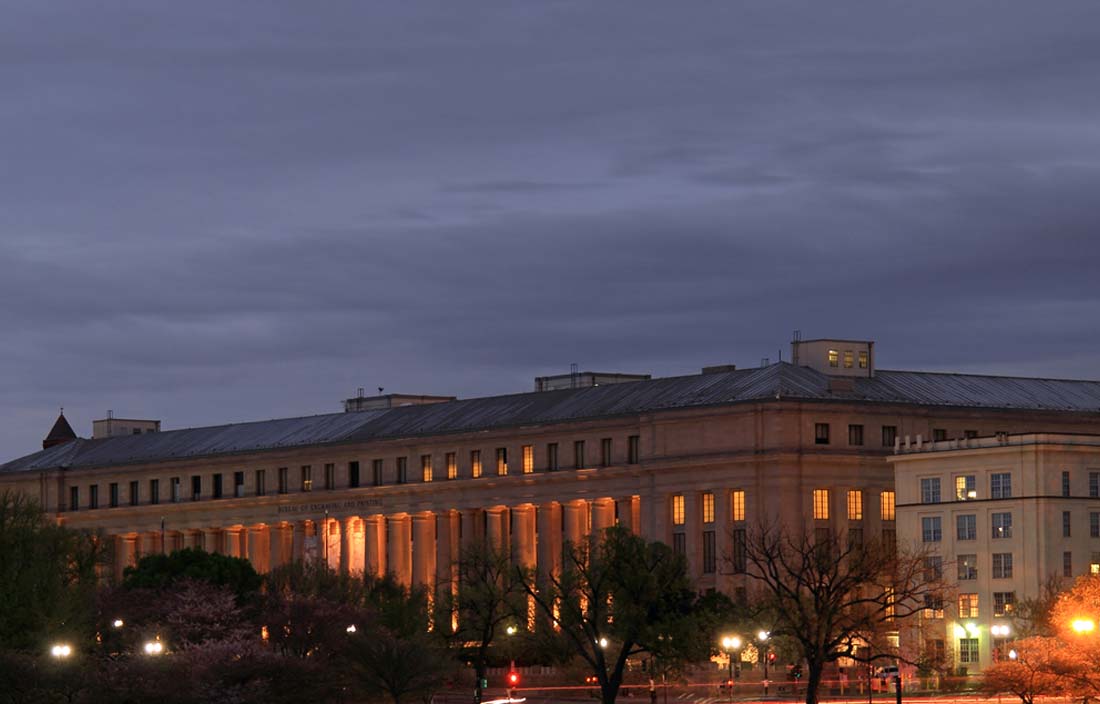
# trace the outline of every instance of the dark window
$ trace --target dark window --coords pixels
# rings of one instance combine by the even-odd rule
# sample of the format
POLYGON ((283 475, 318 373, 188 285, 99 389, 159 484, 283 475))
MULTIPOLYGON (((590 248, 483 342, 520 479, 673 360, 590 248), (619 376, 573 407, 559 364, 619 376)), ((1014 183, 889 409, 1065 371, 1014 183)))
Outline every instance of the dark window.
POLYGON ((942 556, 930 556, 923 559, 924 575, 925 582, 934 582, 942 579, 943 575, 942 556))
POLYGON ((864 532, 862 527, 849 527, 848 532, 848 545, 849 549, 862 549, 864 542, 864 532))
POLYGON ((1010 538, 1012 535, 1012 514, 1008 512, 991 513, 992 523, 992 538, 996 539, 1005 538, 1010 538))
POLYGON ((896 548, 896 544, 897 540, 896 535, 896 529, 890 528, 882 528, 882 542, 884 549, 891 554, 896 548))
POLYGON ((289 471, 287 467, 282 467, 278 469, 278 494, 286 494, 289 490, 289 471))
POLYGON ((714 531, 706 531, 702 533, 703 543, 703 562, 702 569, 703 573, 710 574, 715 573, 716 561, 716 537, 714 531))
POLYGON ((311 465, 305 465, 300 467, 300 490, 303 492, 310 492, 312 489, 312 470, 311 465))
POLYGON ((848 425, 848 444, 854 446, 861 446, 864 444, 863 425, 848 425))
POLYGON ((640 460, 640 436, 636 435, 632 435, 628 437, 628 464, 637 464, 640 460))
POLYGON ((558 443, 549 443, 547 446, 547 467, 549 471, 555 471, 559 469, 558 447, 558 443))
POLYGON ((825 423, 815 423, 815 444, 829 444, 830 440, 829 424, 825 423))
POLYGON ((1100 472, 1089 472, 1089 496, 1095 498, 1100 496, 1100 472))
POLYGON ((1013 558, 1012 553, 994 553, 992 556, 992 577, 998 579, 1009 578, 1013 578, 1013 558))
POLYGON ((397 477, 395 481, 399 484, 407 483, 407 457, 403 456, 396 458, 397 477))
POLYGON ((1011 483, 1011 473, 994 473, 990 475, 991 487, 991 498, 996 499, 1000 499, 1011 498, 1012 494, 1011 483))
POLYGON ((969 514, 967 515, 959 515, 956 517, 957 523, 957 540, 976 540, 976 514, 969 514))
POLYGON ((606 467, 612 464, 612 438, 603 438, 601 441, 601 454, 600 465, 606 467))
POLYGON ((686 533, 673 533, 673 549, 676 554, 681 555, 686 555, 686 533))
POLYGON ((747 537, 746 530, 742 528, 737 528, 733 530, 732 561, 732 569, 734 573, 741 574, 746 573, 747 563, 747 537))
POLYGON ((380 459, 376 459, 372 461, 372 482, 374 486, 381 486, 383 482, 384 460, 380 459))
POLYGON ((120 495, 119 487, 118 483, 109 483, 109 507, 113 508, 118 507, 119 503, 120 495))
POLYGON ((932 431, 932 438, 934 442, 947 441, 947 433, 946 429, 938 428, 934 428, 932 431))
POLYGON ((889 426, 883 425, 881 434, 883 447, 894 447, 897 436, 897 426, 889 426))
POLYGON ((213 483, 213 499, 221 499, 223 495, 222 474, 218 473, 213 475, 212 479, 213 483))
POLYGON ((149 482, 149 504, 159 504, 159 479, 151 479, 149 482))
POLYGON ((140 502, 140 485, 139 481, 131 481, 129 488, 129 501, 131 506, 137 506, 140 502))
POLYGON ((326 463, 324 466, 324 472, 325 490, 331 490, 335 489, 335 464, 331 463, 326 463))
POLYGON ((202 489, 202 476, 194 475, 191 480, 192 488, 191 486, 192 501, 198 501, 201 499, 202 489))
POLYGON ((936 542, 940 542, 942 538, 941 522, 941 518, 937 516, 935 517, 922 517, 922 541, 926 543, 936 542))
POLYGON ((1063 497, 1067 497, 1071 496, 1070 477, 1070 473, 1067 471, 1063 471, 1061 480, 1062 494, 1063 497))
POLYGON ((88 504, 90 509, 94 509, 98 508, 98 485, 91 485, 89 488, 89 502, 88 504))
POLYGON ((266 493, 266 470, 261 469, 255 471, 255 494, 258 496, 264 496, 266 493))
POLYGON ((1100 513, 1094 512, 1090 512, 1089 516, 1090 528, 1090 536, 1095 538, 1100 537, 1100 513))
POLYGON ((574 441, 574 465, 576 469, 583 469, 585 466, 586 455, 585 450, 585 441, 574 441))
POLYGON ((1063 577, 1073 577, 1072 558, 1072 552, 1063 552, 1063 577))
POLYGON ((1071 537, 1071 511, 1062 511, 1062 529, 1063 537, 1071 537))
POLYGON ((69 511, 77 511, 79 507, 79 488, 75 486, 70 487, 70 492, 69 511))
POLYGON ((353 461, 348 463, 349 487, 356 488, 360 486, 360 474, 359 476, 360 469, 359 462, 353 461))
POLYGON ((973 580, 977 579, 977 556, 974 554, 957 555, 957 576, 958 580, 973 580))
POLYGON ((973 439, 978 437, 978 432, 975 430, 964 430, 964 438, 969 439, 973 439))
POLYGON ((239 498, 243 497, 245 488, 244 471, 236 471, 234 474, 234 497, 239 498))

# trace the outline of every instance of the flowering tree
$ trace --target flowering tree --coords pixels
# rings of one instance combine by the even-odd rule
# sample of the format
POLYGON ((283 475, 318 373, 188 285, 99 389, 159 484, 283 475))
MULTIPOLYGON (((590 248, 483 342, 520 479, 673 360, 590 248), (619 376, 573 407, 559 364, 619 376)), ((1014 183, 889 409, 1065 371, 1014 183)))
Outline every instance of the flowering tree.
POLYGON ((1036 636, 1017 641, 1013 644, 1014 658, 1001 659, 983 671, 982 690, 990 694, 1009 693, 1019 697, 1024 704, 1034 704, 1036 697, 1059 695, 1067 693, 1066 679, 1057 673, 1078 667, 1073 657, 1065 651, 1064 644, 1056 638, 1036 636))

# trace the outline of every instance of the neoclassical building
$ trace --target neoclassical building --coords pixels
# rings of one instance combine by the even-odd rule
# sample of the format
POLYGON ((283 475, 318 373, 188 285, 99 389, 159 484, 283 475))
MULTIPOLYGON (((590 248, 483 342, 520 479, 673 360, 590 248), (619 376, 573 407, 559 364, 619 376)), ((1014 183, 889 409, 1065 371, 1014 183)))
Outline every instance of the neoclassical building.
POLYGON ((79 439, 61 417, 39 452, 0 465, 0 487, 25 490, 66 526, 100 530, 115 542, 116 574, 143 554, 192 545, 249 558, 261 571, 295 558, 322 558, 338 569, 391 572, 407 584, 446 584, 461 546, 480 540, 514 548, 515 559, 541 570, 555 570, 565 543, 617 522, 685 553, 699 586, 736 593, 746 587, 740 543, 751 524, 779 519, 799 529, 830 528, 858 537, 880 535, 893 540, 896 529, 894 473, 887 459, 901 443, 1035 431, 1095 432, 1100 425, 1100 382, 877 370, 871 342, 816 339, 792 342, 792 361, 745 369, 709 366, 701 374, 671 378, 587 373, 538 378, 535 392, 481 398, 393 395, 349 398, 342 413, 161 432, 158 422, 112 418, 97 422, 93 439, 79 439))

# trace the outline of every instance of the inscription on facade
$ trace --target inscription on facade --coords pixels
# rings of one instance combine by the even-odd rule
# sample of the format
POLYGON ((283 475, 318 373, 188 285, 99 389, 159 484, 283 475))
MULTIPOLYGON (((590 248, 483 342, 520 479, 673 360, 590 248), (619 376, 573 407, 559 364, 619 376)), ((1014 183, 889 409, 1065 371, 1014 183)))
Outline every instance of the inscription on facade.
POLYGON ((379 508, 384 504, 379 498, 368 498, 344 501, 283 506, 278 507, 278 514, 320 513, 327 511, 336 511, 348 509, 379 508))

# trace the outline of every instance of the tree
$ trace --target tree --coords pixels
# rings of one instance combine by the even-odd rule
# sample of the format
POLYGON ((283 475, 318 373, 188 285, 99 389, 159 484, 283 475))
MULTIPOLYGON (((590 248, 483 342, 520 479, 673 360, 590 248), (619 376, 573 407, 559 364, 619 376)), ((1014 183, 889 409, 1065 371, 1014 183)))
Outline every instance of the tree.
POLYGON ((386 696, 395 704, 415 700, 428 702, 452 675, 458 665, 442 640, 427 633, 399 633, 384 627, 355 633, 351 638, 346 658, 358 686, 365 694, 386 696))
POLYGON ((1016 605, 1013 611, 1013 621, 1016 634, 1022 638, 1034 636, 1055 636, 1056 630, 1051 620, 1054 607, 1066 587, 1065 579, 1057 574, 1050 574, 1043 584, 1037 597, 1021 599, 1016 605))
POLYGON ((925 607, 925 598, 942 599, 945 587, 942 578, 942 569, 927 561, 928 555, 903 553, 893 546, 872 541, 861 545, 844 539, 834 531, 807 533, 792 532, 782 526, 758 526, 745 541, 747 575, 760 585, 764 602, 776 617, 774 633, 794 641, 806 663, 806 703, 816 704, 825 666, 843 657, 865 662, 891 653, 883 636, 925 607))
POLYGON ((1067 691, 1066 680, 1057 673, 1071 665, 1061 642, 1054 638, 1035 636, 1016 641, 1013 645, 1016 657, 999 660, 984 671, 981 684, 982 690, 989 694, 1010 693, 1020 698, 1024 704, 1034 704, 1036 697, 1060 695, 1067 691))
POLYGON ((259 590, 263 580, 248 560, 204 551, 200 549, 187 548, 167 554, 152 554, 141 558, 135 567, 128 567, 124 572, 123 586, 129 589, 146 589, 161 590, 182 579, 189 579, 230 587, 239 599, 245 599, 259 590))
POLYGON ((694 587, 688 576, 686 560, 662 542, 649 542, 621 527, 613 527, 578 544, 565 543, 561 575, 547 575, 545 586, 540 590, 536 575, 517 569, 517 573, 527 593, 574 653, 586 663, 599 682, 602 702, 613 704, 622 684, 628 657, 646 653, 665 660, 702 659, 709 654, 711 645, 697 637, 701 616, 694 587))

